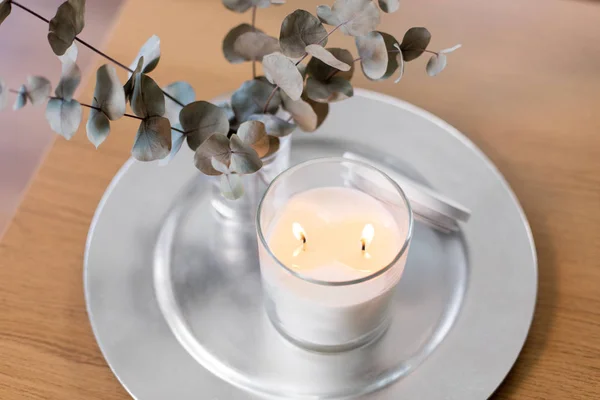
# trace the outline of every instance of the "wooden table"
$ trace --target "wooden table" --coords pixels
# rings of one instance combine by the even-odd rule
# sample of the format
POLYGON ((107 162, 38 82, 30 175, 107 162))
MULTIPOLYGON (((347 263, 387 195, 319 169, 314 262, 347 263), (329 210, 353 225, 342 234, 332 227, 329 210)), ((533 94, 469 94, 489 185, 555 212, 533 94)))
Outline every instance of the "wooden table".
MULTIPOLYGON (((460 129, 489 155, 512 185, 530 220, 539 255, 539 298, 531 333, 519 360, 494 399, 600 399, 600 44, 600 6, 590 2, 515 0, 501 2, 421 0, 402 3, 402 11, 385 18, 381 29, 400 36, 409 26, 426 26, 434 33, 433 48, 462 43, 464 47, 451 56, 448 69, 432 80, 423 73, 425 59, 409 64, 402 84, 374 83, 358 78, 354 84, 401 97, 435 113, 460 129)), ((0 245, 0 397, 4 399, 124 399, 128 397, 107 366, 94 340, 86 313, 82 283, 82 262, 87 230, 98 201, 113 175, 126 159, 136 130, 135 122, 123 120, 113 126, 113 134, 98 152, 86 140, 83 128, 71 142, 59 138, 52 147, 0 245)), ((249 65, 228 65, 221 56, 220 41, 230 27, 251 17, 225 11, 218 0, 129 0, 103 49, 115 58, 129 63, 145 39, 155 32, 162 38, 163 58, 153 77, 162 84, 181 79, 191 82, 204 100, 233 89, 250 77, 249 65)), ((294 8, 290 5, 258 12, 259 27, 276 34, 282 17, 294 8)), ((91 99, 93 84, 92 79, 80 94, 81 99, 91 99)), ((313 11, 318 1, 302 0, 303 7, 313 11)), ((330 43, 351 45, 349 38, 334 38, 330 43)))

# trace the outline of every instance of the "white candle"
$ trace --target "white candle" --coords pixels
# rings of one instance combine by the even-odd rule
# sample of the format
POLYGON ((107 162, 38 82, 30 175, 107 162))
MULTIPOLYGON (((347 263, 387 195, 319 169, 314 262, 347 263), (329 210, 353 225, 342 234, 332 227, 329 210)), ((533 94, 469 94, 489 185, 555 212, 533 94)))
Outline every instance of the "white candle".
POLYGON ((309 190, 292 196, 277 213, 267 230, 267 239, 270 250, 278 261, 304 278, 296 276, 280 266, 275 259, 261 255, 261 267, 270 315, 276 325, 286 334, 300 343, 317 348, 333 349, 349 347, 377 334, 384 324, 391 291, 400 278, 404 266, 406 251, 400 260, 395 260, 408 237, 408 212, 405 224, 400 224, 396 217, 380 201, 358 190, 341 187, 324 187, 309 190), (310 279, 331 283, 351 281, 367 277, 386 267, 393 262, 397 264, 377 277, 361 283, 336 286, 312 283, 310 279))

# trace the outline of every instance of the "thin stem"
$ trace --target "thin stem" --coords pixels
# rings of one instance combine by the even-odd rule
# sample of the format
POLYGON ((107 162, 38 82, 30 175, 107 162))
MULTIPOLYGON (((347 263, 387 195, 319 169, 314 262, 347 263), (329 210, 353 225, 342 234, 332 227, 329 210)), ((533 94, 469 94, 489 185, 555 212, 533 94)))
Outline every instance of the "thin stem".
POLYGON ((280 86, 276 85, 270 94, 266 102, 264 107, 263 112, 264 113, 266 114, 268 110, 268 107, 275 94, 279 88, 279 87, 280 86))
POLYGON ((49 24, 50 22, 49 20, 32 10, 14 1, 10 1, 10 3, 23 10, 31 14, 45 22, 49 24))
POLYGON ((12 93, 16 94, 20 94, 22 93, 18 90, 13 89, 9 89, 9 92, 12 93))
MULTIPOLYGON (((255 32, 256 30, 256 22, 257 6, 252 7, 252 18, 251 22, 253 31, 255 32)), ((252 76, 254 80, 257 76, 256 71, 256 59, 252 58, 252 76)))

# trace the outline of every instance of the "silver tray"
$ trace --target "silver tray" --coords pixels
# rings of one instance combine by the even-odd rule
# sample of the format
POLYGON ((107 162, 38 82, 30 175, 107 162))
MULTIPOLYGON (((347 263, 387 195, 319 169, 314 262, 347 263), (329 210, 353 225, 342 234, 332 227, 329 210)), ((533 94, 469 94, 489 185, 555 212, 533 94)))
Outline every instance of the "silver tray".
POLYGON ((203 399, 212 400, 285 399, 445 399, 476 400, 488 398, 510 370, 526 338, 535 305, 537 278, 535 250, 528 223, 512 191, 495 167, 471 142, 449 125, 426 112, 400 100, 358 89, 354 98, 333 106, 329 118, 317 134, 295 134, 292 147, 292 163, 323 156, 338 156, 349 150, 399 171, 472 209, 470 222, 461 226, 461 232, 447 235, 417 223, 404 275, 395 294, 393 323, 379 341, 351 352, 329 355, 308 352, 293 346, 275 332, 263 314, 253 227, 220 221, 211 211, 208 183, 193 167, 191 151, 185 149, 166 167, 127 161, 103 196, 90 228, 85 257, 85 291, 89 315, 96 338, 112 370, 135 399, 203 399))

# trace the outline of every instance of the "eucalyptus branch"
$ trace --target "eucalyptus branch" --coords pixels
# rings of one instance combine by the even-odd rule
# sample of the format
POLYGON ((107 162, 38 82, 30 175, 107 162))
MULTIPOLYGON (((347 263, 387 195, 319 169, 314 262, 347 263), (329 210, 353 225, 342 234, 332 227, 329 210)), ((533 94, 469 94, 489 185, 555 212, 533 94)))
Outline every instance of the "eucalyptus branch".
MULTIPOLYGON (((102 112, 102 109, 98 107, 83 103, 80 103, 81 106, 96 110, 102 112)), ((144 118, 136 116, 136 115, 126 113, 122 116, 126 117, 139 120, 144 120, 144 118)), ((184 131, 179 129, 172 126, 171 125, 171 129, 176 131, 184 135, 188 134, 184 131)), ((59 98, 57 97, 50 97, 53 98, 59 98)))
POLYGON ((267 99, 264 107, 263 112, 264 113, 266 114, 268 110, 268 107, 271 101, 279 88, 279 87, 277 84, 272 91, 267 99))

